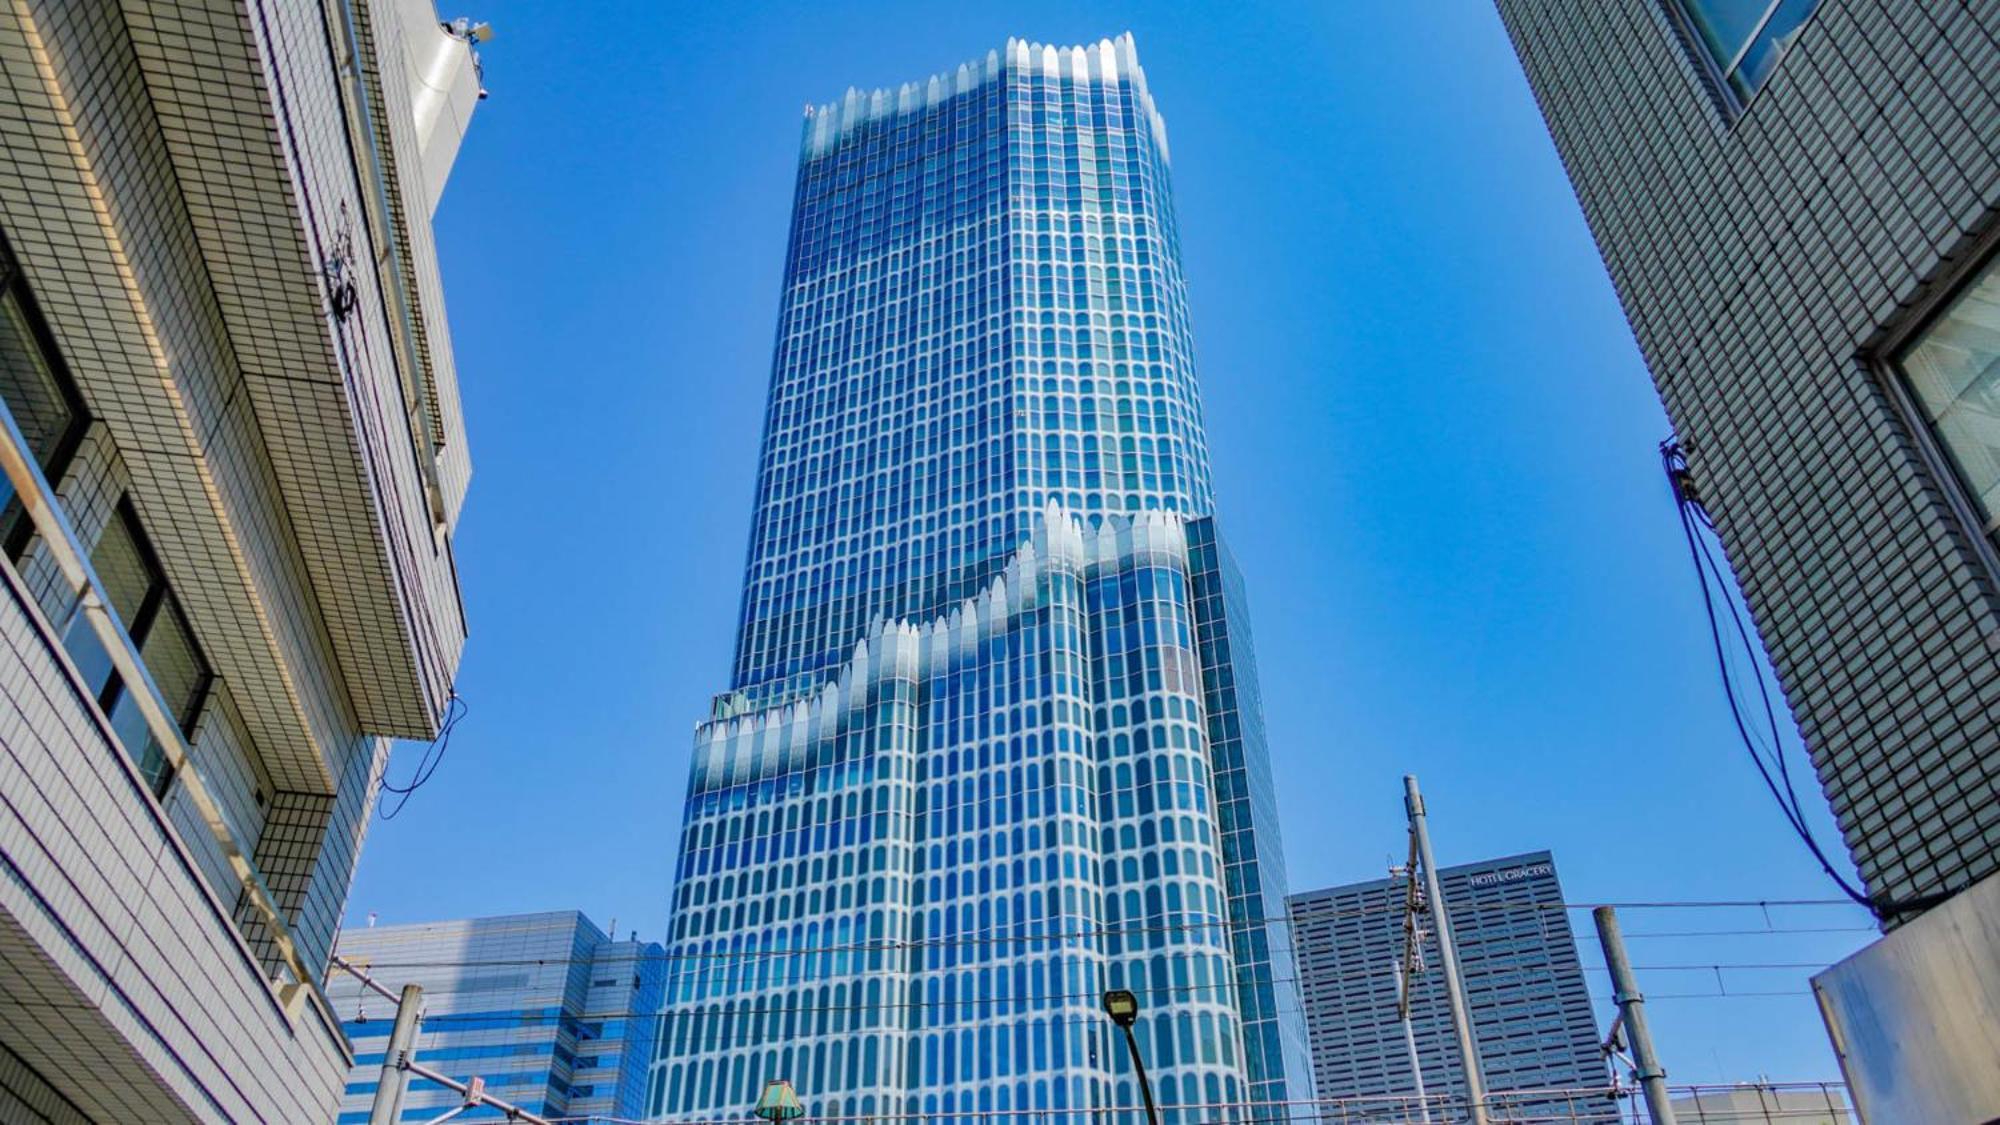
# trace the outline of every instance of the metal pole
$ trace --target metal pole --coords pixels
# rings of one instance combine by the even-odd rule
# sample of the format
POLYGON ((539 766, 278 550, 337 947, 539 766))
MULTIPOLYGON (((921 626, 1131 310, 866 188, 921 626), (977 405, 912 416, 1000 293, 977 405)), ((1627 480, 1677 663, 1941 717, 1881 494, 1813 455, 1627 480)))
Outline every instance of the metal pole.
POLYGON ((410 983, 403 986, 392 1031, 386 1050, 369 1120, 370 1125, 396 1125, 400 1118, 403 1098, 407 1088, 409 1055, 413 1054, 420 1015, 422 991, 420 984, 410 983))
POLYGON ((1143 1097, 1149 1125, 1159 1125, 1155 1104, 1134 1032, 1129 1024, 1121 1024, 1135 1070, 1136 1079, 1143 1097))
POLYGON ((329 978, 335 968, 356 978, 362 986, 393 1002, 401 1003, 399 995, 377 981, 361 968, 337 954, 330 955, 329 978))
POLYGON ((1471 1125, 1488 1125, 1486 1101, 1476 1044, 1471 1025, 1454 941, 1446 911, 1429 838, 1425 806, 1414 775, 1404 777, 1406 810, 1422 868, 1430 913, 1440 952, 1440 965, 1444 978, 1469 1106, 1471 1125))
POLYGON ((548 1119, 485 1093, 483 1079, 475 1078, 469 1083, 460 1081, 445 1074, 413 1062, 407 1064, 406 1071, 465 1096, 465 1108, 476 1105, 491 1107, 501 1112, 506 1121, 523 1122, 529 1125, 556 1125, 548 1119))
POLYGON ((1401 962, 1394 967, 1398 984, 1400 1017, 1414 1083, 1414 1091, 1420 1115, 1420 1125, 1431 1125, 1423 1074, 1413 1028, 1407 994, 1409 985, 1401 962))
POLYGON ((1635 1075, 1641 1084, 1652 1125, 1675 1125, 1675 1114, 1670 1102, 1665 1071, 1655 1054, 1643 1007, 1643 996, 1639 991, 1625 949, 1615 910, 1608 906, 1598 906, 1592 913, 1613 986, 1615 999, 1632 1051, 1635 1075))

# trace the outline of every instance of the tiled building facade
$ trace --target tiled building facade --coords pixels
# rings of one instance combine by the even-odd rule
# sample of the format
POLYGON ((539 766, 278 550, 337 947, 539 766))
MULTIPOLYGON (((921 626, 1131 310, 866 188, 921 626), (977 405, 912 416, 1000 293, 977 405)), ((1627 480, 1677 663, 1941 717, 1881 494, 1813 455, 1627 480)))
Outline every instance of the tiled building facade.
MULTIPOLYGON (((1551 854, 1537 852, 1439 869, 1438 874, 1461 968, 1483 1079, 1498 1113, 1529 1120, 1617 1122, 1617 1110, 1603 1094, 1610 1084, 1582 969, 1551 854), (1521 1091, 1576 1091, 1542 1098, 1521 1091)), ((1415 1119, 1415 1081, 1399 1016, 1397 967, 1404 954, 1405 880, 1381 879, 1293 895, 1289 904, 1311 1045, 1317 1097, 1361 1112, 1372 1107, 1385 1119, 1415 1119)), ((1433 936, 1425 940, 1423 966, 1411 989, 1411 1021, 1427 1097, 1463 1100, 1463 1075, 1433 936)))
MULTIPOLYGON (((482 1077, 488 1094, 527 1111, 549 1117, 634 1119, 641 1115, 666 974, 663 950, 657 943, 613 940, 579 912, 568 911, 360 929, 342 933, 338 953, 352 965, 386 983, 421 985, 424 1015, 414 1052, 418 1062, 463 1080, 482 1077)), ((326 989, 354 1044, 355 1059, 335 1125, 368 1122, 396 1006, 369 992, 351 975, 335 972, 326 989)), ((459 1095, 423 1078, 411 1078, 400 1119, 427 1122, 463 1102, 459 1095)), ((502 1111, 482 1105, 453 1118, 459 1121, 504 1120, 502 1111)))
POLYGON ((697 733, 668 948, 674 971, 648 1112, 666 1118, 741 1116, 769 1078, 791 1079, 812 1113, 940 1117, 964 1111, 1099 1119, 1140 1105, 1123 1049, 1098 1007, 1104 989, 1128 987, 1141 997, 1140 1038, 1168 1120, 1219 1120, 1238 1111, 1191 1107, 1283 1098, 1305 1083, 1305 1044, 1277 913, 1285 879, 1241 587, 1217 537, 1168 176, 1165 132, 1129 38, 1076 49, 1016 42, 950 74, 810 110, 805 127, 733 686, 697 733))
POLYGON ((1818 0, 1753 5, 1722 0, 1625 0, 1591 4, 1500 0, 1501 12, 1692 470, 1773 661, 1850 851, 1888 926, 2000 870, 2000 423, 2000 273, 1992 253, 2000 198, 2000 3, 1818 0))
POLYGON ((7 503, 0 524, 0 1119, 123 1122, 326 1120, 338 1100, 349 1050, 319 985, 391 736, 429 737, 445 709, 464 633, 449 551, 469 466, 428 218, 478 87, 466 44, 443 33, 427 0, 352 1, 341 38, 318 8, 253 1, 148 6, 25 0, 0 11, 0 391, 7 503))

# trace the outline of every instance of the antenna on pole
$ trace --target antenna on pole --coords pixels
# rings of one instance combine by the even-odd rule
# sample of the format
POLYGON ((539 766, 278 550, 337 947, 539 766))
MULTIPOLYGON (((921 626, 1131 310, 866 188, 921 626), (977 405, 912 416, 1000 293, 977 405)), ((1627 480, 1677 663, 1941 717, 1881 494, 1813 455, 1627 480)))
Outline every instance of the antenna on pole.
MULTIPOLYGON (((1404 776, 1406 814, 1409 822, 1413 868, 1420 869, 1432 927, 1437 937, 1440 962, 1467 1095, 1471 1125, 1488 1125, 1489 1120, 1478 1053, 1464 992, 1455 945, 1430 842, 1425 805, 1414 775, 1404 776)), ((1407 1012, 1407 992, 1402 1003, 1407 1012)))

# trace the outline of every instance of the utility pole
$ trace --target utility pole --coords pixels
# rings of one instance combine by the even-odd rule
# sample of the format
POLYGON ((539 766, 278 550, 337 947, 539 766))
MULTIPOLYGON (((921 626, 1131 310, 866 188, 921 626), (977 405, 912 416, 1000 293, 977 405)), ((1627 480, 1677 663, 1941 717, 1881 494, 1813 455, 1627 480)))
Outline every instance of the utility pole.
POLYGON ((1419 1112, 1419 1125, 1431 1125, 1427 1095, 1410 1013, 1410 999, 1411 983, 1404 965, 1400 961, 1394 968, 1398 984, 1400 1020, 1414 1083, 1414 1095, 1419 1112))
POLYGON ((1405 1040, 1421 1125, 1431 1125, 1423 1073, 1412 1024, 1412 1001, 1416 975, 1424 968, 1422 946, 1426 933, 1418 918, 1418 912, 1423 909, 1423 897, 1418 890, 1416 839, 1411 834, 1408 863, 1400 868, 1391 865, 1390 876, 1403 878, 1405 888, 1402 925, 1404 942, 1402 955, 1394 967, 1398 991, 1398 1012, 1405 1040))
POLYGON ((386 1049, 369 1121, 371 1125, 395 1125, 400 1119, 403 1098, 407 1088, 410 1058, 414 1051, 422 1000, 422 987, 414 982, 403 986, 391 1035, 386 1049))
POLYGON ((1676 1119, 1669 1097, 1665 1071, 1655 1054, 1644 1012, 1642 995, 1639 991, 1627 955, 1615 910, 1608 905, 1594 908, 1593 917, 1614 989, 1615 1002, 1632 1048, 1635 1076, 1641 1085, 1652 1125, 1675 1125, 1676 1119))
POLYGON ((1472 1125, 1488 1125, 1486 1100, 1476 1043, 1471 1025, 1453 936, 1445 907, 1429 836, 1424 803, 1415 776, 1407 774, 1404 779, 1406 811, 1418 861, 1421 866, 1433 929, 1439 942, 1440 959, 1469 1105, 1469 1119, 1472 1125))

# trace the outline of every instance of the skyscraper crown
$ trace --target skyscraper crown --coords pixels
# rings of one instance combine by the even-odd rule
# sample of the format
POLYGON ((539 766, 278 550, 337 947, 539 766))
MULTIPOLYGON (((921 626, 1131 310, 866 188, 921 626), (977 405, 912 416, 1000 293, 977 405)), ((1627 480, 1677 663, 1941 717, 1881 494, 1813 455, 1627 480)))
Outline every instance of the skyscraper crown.
POLYGON ((989 51, 983 59, 973 60, 919 82, 907 82, 893 90, 883 86, 868 92, 851 86, 840 100, 806 107, 801 158, 813 158, 829 151, 861 124, 938 105, 954 95, 970 92, 988 81, 997 80, 1010 71, 1023 76, 1064 79, 1077 83, 1116 84, 1126 81, 1132 85, 1163 157, 1167 155, 1166 127, 1149 94, 1130 31, 1092 45, 1055 46, 1009 37, 1003 51, 989 51))

